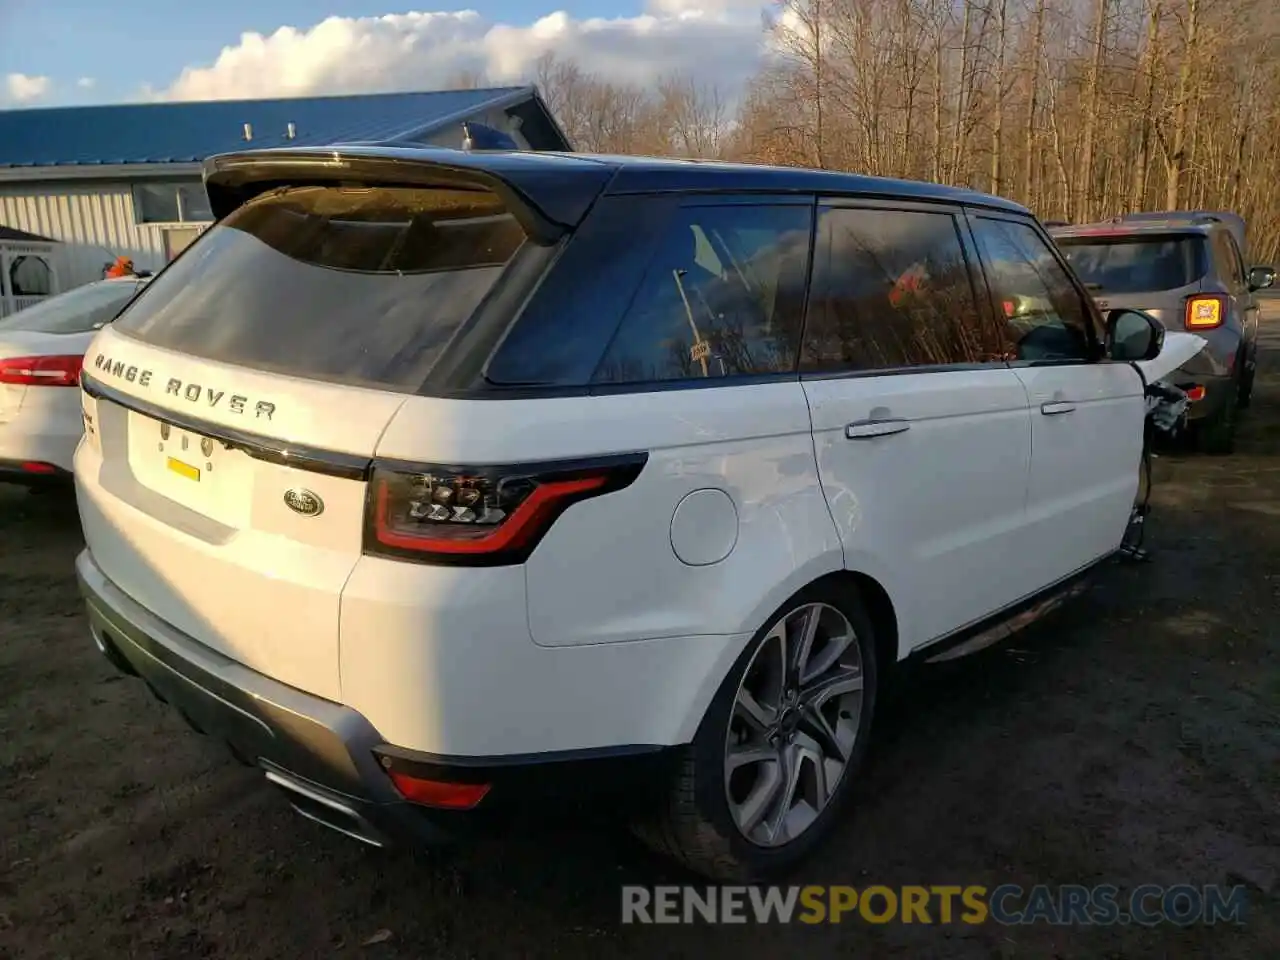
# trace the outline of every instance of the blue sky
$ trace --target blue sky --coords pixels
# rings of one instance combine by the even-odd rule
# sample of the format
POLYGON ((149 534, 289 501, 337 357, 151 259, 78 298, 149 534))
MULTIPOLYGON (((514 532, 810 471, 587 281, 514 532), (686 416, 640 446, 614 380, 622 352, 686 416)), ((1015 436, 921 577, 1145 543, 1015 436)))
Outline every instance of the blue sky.
MULTIPOLYGON (((25 93, 22 106, 135 99, 146 86, 162 92, 175 83, 185 67, 213 66, 224 47, 238 47, 245 31, 269 36, 284 25, 308 32, 329 15, 353 19, 349 42, 353 48, 369 21, 358 20, 411 11, 478 11, 486 26, 466 28, 489 66, 520 61, 514 51, 520 44, 548 46, 535 38, 510 38, 504 27, 524 27, 557 10, 567 14, 567 32, 549 46, 573 54, 576 44, 614 43, 613 58, 653 58, 667 69, 682 68, 664 42, 637 26, 634 19, 648 10, 666 19, 665 31, 686 34, 680 12, 705 9, 721 19, 731 15, 739 32, 751 15, 758 30, 759 6, 744 0, 547 0, 546 5, 512 0, 484 0, 470 4, 453 0, 353 0, 223 0, 189 5, 171 0, 130 0, 115 4, 82 0, 0 0, 0 80, 13 74, 49 78, 45 94, 25 93), (607 34, 583 33, 587 18, 623 18, 623 23, 607 34), (93 87, 75 85, 81 77, 93 78, 93 87)), ((219 77, 175 88, 174 96, 232 96, 244 85, 248 95, 271 94, 271 82, 252 83, 248 74, 268 64, 282 73, 277 84, 293 84, 287 92, 311 92, 305 86, 369 88, 385 82, 394 86, 414 79, 410 69, 380 79, 373 63, 357 76, 338 64, 339 52, 306 53, 310 80, 287 79, 283 65, 287 58, 304 56, 294 48, 276 47, 267 61, 239 60, 222 64, 219 77), (231 70, 241 75, 235 82, 227 80, 231 70), (334 63, 316 63, 327 55, 334 63)), ((428 39, 442 34, 413 27, 413 42, 424 48, 437 41, 454 58, 455 41, 428 39)), ((629 78, 643 74, 643 63, 630 64, 629 78)), ((711 36, 705 23, 699 29, 703 43, 711 36)), ((692 46, 688 58, 694 68, 699 58, 692 46)), ((7 106, 15 105, 12 81, 7 106)), ((613 65, 609 58, 600 59, 607 70, 613 65)))

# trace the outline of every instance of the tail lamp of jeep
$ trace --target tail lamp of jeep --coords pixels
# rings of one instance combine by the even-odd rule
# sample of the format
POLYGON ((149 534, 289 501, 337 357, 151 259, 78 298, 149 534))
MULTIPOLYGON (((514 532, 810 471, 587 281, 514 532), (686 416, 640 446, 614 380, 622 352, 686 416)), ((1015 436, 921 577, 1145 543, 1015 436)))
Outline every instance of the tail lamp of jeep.
POLYGON ((1213 329, 1221 326, 1225 322, 1227 306, 1226 297, 1219 295, 1192 295, 1186 300, 1185 328, 1192 331, 1213 329))

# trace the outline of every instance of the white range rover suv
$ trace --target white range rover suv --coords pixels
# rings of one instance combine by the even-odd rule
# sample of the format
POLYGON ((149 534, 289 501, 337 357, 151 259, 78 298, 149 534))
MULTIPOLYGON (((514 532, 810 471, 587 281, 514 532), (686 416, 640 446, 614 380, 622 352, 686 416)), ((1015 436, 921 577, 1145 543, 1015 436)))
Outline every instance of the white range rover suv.
POLYGON ((867 745, 879 689, 899 660, 961 655, 1053 604, 1123 544, 1138 486, 1146 402, 1138 363, 1159 356, 1165 334, 1146 314, 1119 310, 1105 320, 1029 211, 997 198, 950 188, 817 171, 646 159, 368 146, 244 152, 210 159, 204 177, 218 222, 152 281, 86 353, 81 383, 86 431, 74 463, 86 548, 77 561, 94 637, 102 653, 284 790, 299 812, 374 845, 452 837, 491 810, 593 791, 628 802, 642 836, 710 877, 753 878, 794 863, 833 826, 867 745))

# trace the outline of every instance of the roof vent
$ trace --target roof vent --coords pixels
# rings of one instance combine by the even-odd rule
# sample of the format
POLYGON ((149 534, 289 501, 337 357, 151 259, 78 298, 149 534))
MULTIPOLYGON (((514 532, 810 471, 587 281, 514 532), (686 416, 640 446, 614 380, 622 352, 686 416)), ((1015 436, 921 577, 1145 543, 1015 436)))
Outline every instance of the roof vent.
POLYGON ((293 122, 288 122, 286 129, 286 138, 291 140, 296 138, 296 124, 293 122))
POLYGON ((251 141, 253 136, 252 125, 247 122, 243 124, 243 139, 246 141, 251 141))

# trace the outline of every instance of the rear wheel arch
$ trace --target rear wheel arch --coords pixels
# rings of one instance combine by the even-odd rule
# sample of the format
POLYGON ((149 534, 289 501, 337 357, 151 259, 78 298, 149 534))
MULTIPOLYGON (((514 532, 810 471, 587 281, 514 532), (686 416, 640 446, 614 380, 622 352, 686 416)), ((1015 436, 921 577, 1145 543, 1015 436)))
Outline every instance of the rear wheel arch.
POLYGON ((876 651, 878 667, 882 681, 893 669, 900 659, 898 620, 893 601, 886 589, 875 579, 869 575, 855 571, 842 571, 834 577, 856 589, 875 628, 876 651))
POLYGON ((890 594, 880 581, 869 574, 857 570, 839 569, 812 579, 767 613, 761 624, 772 618, 777 612, 802 594, 822 586, 830 585, 842 593, 847 592, 861 602, 875 629, 877 663, 882 679, 888 675, 900 659, 898 614, 890 594))
POLYGON ((805 594, 824 587, 832 587, 839 593, 856 599, 870 618, 874 633, 877 667, 882 683, 891 675, 900 659, 898 614, 890 595, 878 579, 866 573, 844 569, 836 569, 811 578, 763 613, 745 635, 743 643, 732 650, 732 655, 705 678, 705 694, 686 718, 684 728, 690 738, 701 727, 711 709, 715 693, 729 675, 738 669, 742 657, 759 631, 781 611, 805 594))

